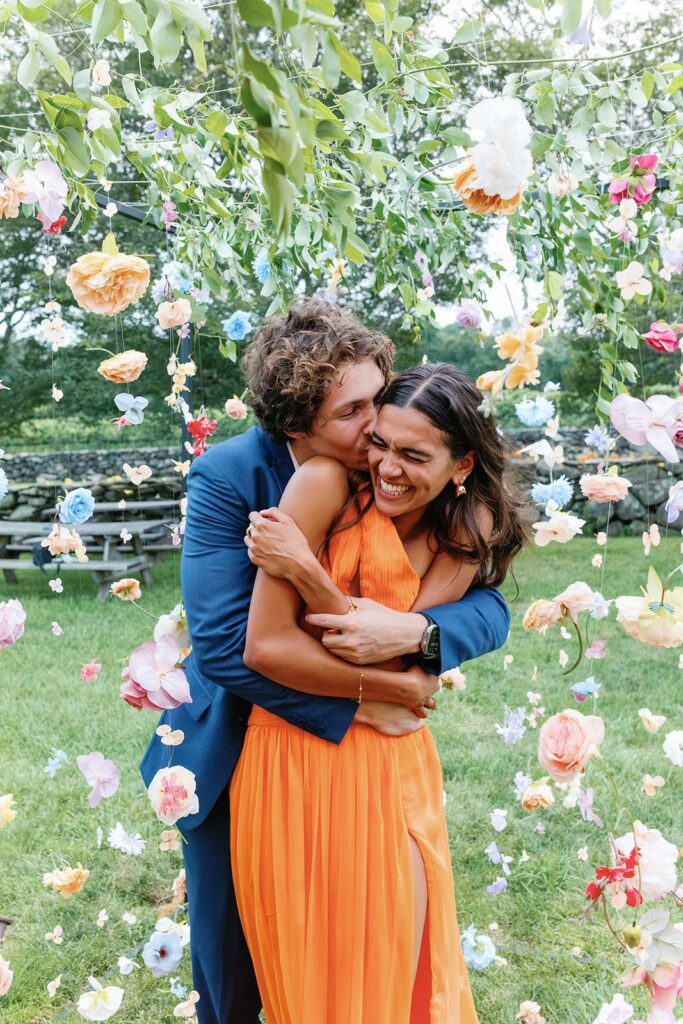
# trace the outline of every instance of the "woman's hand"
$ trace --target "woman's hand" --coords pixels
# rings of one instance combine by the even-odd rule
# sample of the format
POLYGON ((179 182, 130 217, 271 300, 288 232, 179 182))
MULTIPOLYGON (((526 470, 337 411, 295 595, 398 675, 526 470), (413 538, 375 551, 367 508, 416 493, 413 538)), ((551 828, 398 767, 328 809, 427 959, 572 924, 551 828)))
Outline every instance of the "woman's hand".
POLYGON ((418 716, 423 709, 432 710, 436 707, 436 702, 432 696, 440 690, 440 685, 437 677, 426 672, 418 665, 413 665, 401 674, 408 688, 404 705, 411 708, 418 716))
POLYGON ((250 523, 244 541, 251 561, 271 576, 292 581, 303 565, 311 561, 312 555, 308 542, 292 518, 274 507, 260 512, 253 512, 249 514, 250 523))

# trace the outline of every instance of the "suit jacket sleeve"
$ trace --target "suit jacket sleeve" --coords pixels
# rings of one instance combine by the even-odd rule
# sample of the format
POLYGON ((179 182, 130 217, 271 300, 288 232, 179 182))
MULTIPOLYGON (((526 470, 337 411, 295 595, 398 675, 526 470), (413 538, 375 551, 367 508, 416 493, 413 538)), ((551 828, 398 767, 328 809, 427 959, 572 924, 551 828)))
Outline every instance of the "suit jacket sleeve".
POLYGON ((202 677, 322 738, 339 743, 344 736, 358 707, 355 700, 306 694, 285 687, 247 668, 243 662, 249 607, 256 569, 250 561, 243 540, 248 521, 248 507, 238 496, 229 480, 220 477, 215 468, 203 455, 193 465, 189 479, 187 518, 183 547, 181 576, 184 606, 192 643, 192 658, 202 677))
POLYGON ((480 587, 472 589, 457 602, 446 604, 427 610, 429 615, 438 623, 440 636, 440 660, 428 669, 435 674, 457 667, 463 663, 500 648, 506 641, 509 630, 510 614, 505 600, 498 590, 480 587))

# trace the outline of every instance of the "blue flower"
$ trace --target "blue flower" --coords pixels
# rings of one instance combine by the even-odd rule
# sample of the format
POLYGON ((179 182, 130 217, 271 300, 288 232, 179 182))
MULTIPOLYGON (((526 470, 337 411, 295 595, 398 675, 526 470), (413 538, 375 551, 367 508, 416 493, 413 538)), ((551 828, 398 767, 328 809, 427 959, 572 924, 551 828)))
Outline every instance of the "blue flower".
POLYGON ((470 966, 478 970, 482 970, 489 966, 495 959, 496 955, 495 945, 488 935, 477 933, 473 923, 462 935, 462 945, 465 962, 470 966))
POLYGON ((251 314, 242 310, 237 310, 228 318, 223 321, 222 326, 229 339, 235 341, 241 341, 253 328, 250 322, 250 318, 251 314))
POLYGON ((609 447, 610 441, 610 436, 601 426, 596 425, 588 431, 584 437, 584 442, 592 449, 600 453, 605 453, 609 447))
POLYGON ((69 492, 61 503, 59 514, 61 522, 76 525, 83 524, 93 515, 94 507, 94 497, 89 489, 81 487, 69 492))
POLYGON ((573 487, 570 481, 563 475, 554 480, 545 484, 538 482, 533 485, 531 489, 531 497, 535 504, 541 506, 545 506, 549 500, 553 501, 561 508, 565 506, 571 501, 573 493, 573 487))
POLYGON ((585 680, 575 684, 570 688, 576 700, 580 702, 584 702, 588 696, 597 696, 601 687, 601 684, 596 683, 594 676, 590 676, 585 680))
POLYGON ((183 956, 183 951, 179 937, 174 931, 166 932, 155 931, 143 948, 143 959, 145 964, 150 970, 154 977, 164 977, 175 970, 183 956))
POLYGON ((270 264, 268 254, 266 250, 259 252, 251 263, 256 277, 260 284, 264 284, 270 275, 270 264))
POLYGON ((115 404, 120 411, 124 413, 125 417, 131 425, 138 425, 144 421, 144 410, 149 403, 147 399, 140 396, 134 397, 127 393, 120 393, 115 396, 115 404))
POLYGON ((155 120, 152 119, 145 122, 142 129, 153 134, 156 141, 162 141, 168 139, 172 139, 174 136, 174 130, 172 126, 170 126, 164 129, 160 128, 155 120))
POLYGON ((519 420, 525 425, 531 427, 543 426, 555 415, 555 406, 553 402, 542 396, 537 396, 535 399, 525 398, 514 406, 519 420))

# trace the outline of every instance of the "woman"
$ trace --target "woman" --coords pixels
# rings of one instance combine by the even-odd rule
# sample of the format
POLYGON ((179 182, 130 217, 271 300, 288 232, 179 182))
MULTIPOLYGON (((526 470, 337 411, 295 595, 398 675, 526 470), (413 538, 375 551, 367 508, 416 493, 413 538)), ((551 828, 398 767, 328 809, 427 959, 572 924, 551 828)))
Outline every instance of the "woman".
MULTIPOLYGON (((337 748, 258 708, 254 708, 231 790, 231 843, 237 900, 269 1024, 477 1024, 460 945, 447 832, 442 807, 442 774, 433 738, 420 717, 412 734, 397 739, 355 723, 337 748)), ((493 421, 477 411, 483 397, 467 377, 448 364, 418 366, 395 379, 384 392, 369 455, 370 480, 351 480, 336 461, 315 457, 294 473, 279 507, 294 519, 329 573, 300 596, 288 583, 258 571, 250 612, 244 662, 277 680, 279 670, 295 661, 302 611, 353 614, 353 596, 369 597, 400 610, 417 610, 460 598, 473 582, 497 587, 525 538, 517 500, 503 483, 507 452, 493 421)), ((403 702, 401 665, 359 668, 356 679, 342 693, 360 700, 376 687, 375 672, 395 672, 395 690, 385 698, 403 702)))

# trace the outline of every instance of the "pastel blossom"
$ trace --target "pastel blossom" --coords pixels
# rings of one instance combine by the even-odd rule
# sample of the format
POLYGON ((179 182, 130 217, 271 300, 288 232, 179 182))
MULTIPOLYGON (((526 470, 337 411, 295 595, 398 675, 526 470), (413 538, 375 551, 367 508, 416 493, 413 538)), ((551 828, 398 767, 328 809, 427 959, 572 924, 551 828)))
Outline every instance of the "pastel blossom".
POLYGON ((455 315, 455 321, 458 325, 468 329, 477 330, 481 325, 483 320, 483 316, 481 308, 477 302, 470 299, 465 299, 457 309, 455 315))
POLYGON ((143 960, 154 977, 164 977, 175 970, 183 956, 183 951, 179 937, 175 932, 167 932, 155 931, 143 948, 143 960))
POLYGON ((103 128, 108 129, 112 128, 111 114, 108 111, 95 107, 88 110, 86 119, 88 130, 95 131, 103 128))
POLYGON ((74 869, 69 866, 49 872, 43 874, 43 885, 50 886, 66 899, 81 891, 90 873, 79 862, 74 869))
POLYGON ((110 67, 108 61, 104 59, 98 59, 93 66, 91 74, 93 83, 101 86, 108 87, 111 83, 110 67))
POLYGON ((541 765, 556 782, 567 782, 573 780, 576 776, 583 773, 590 759, 604 739, 605 735, 604 721, 598 716, 586 716, 571 708, 552 716, 542 725, 539 736, 538 758, 541 765))
POLYGON ((88 979, 91 989, 81 995, 78 1000, 76 1009, 80 1016, 89 1021, 105 1021, 112 1017, 119 1009, 122 1003, 124 995, 124 990, 116 986, 104 987, 92 976, 88 979))
POLYGON ((13 599, 7 601, 0 601, 0 648, 13 646, 24 633, 26 613, 20 601, 13 599))
POLYGON ((243 401, 234 394, 233 398, 227 400, 224 405, 225 411, 229 418, 237 420, 242 420, 247 418, 248 414, 248 408, 243 401))
POLYGON ((199 802, 196 793, 196 782, 194 773, 181 766, 159 769, 148 788, 148 795, 153 808, 159 820, 168 825, 174 825, 178 819, 197 813, 199 809, 199 802))
POLYGON ((679 647, 683 642, 683 587, 667 589, 662 598, 662 584, 653 566, 649 568, 647 588, 642 588, 642 596, 632 595, 623 595, 616 598, 617 620, 631 636, 650 646, 659 647, 679 647))
POLYGON ((645 296, 650 294, 652 290, 652 284, 645 276, 645 271, 643 265, 638 261, 631 261, 627 267, 621 271, 617 271, 615 276, 618 285, 621 290, 621 297, 626 301, 632 299, 636 294, 645 296))
POLYGON ((627 1002, 622 994, 618 992, 609 1004, 603 1003, 597 1016, 594 1020, 592 1024, 623 1024, 630 1019, 635 1011, 632 1005, 627 1002))
POLYGON ((654 715, 649 708, 641 708, 638 713, 644 727, 648 733, 655 734, 667 720, 667 716, 658 715, 654 715))
POLYGON ((133 601, 138 600, 141 596, 141 590, 139 581, 134 578, 123 578, 110 584, 110 592, 112 596, 115 596, 124 601, 133 601))
POLYGON ((633 444, 639 446, 649 443, 669 462, 679 462, 679 457, 672 440, 675 433, 678 416, 678 400, 664 395, 654 395, 644 401, 627 394, 620 394, 613 399, 610 406, 610 417, 614 426, 620 434, 633 444))
POLYGON ((130 856, 140 856, 144 851, 146 843, 139 833, 127 833, 124 828, 121 822, 117 821, 116 826, 110 830, 108 840, 110 846, 114 849, 124 853, 130 856))
POLYGON ((89 797, 89 804, 91 808, 97 807, 102 799, 113 796, 118 789, 120 778, 119 770, 113 761, 106 759, 98 750, 89 754, 77 756, 77 765, 88 783, 92 787, 89 797))
POLYGON ((96 681, 98 675, 101 670, 102 666, 97 660, 93 660, 82 665, 80 671, 81 678, 86 682, 96 681))
POLYGON ((11 793, 0 796, 0 828, 2 828, 16 818, 17 812, 13 805, 15 804, 13 794, 11 793))
POLYGON ((37 204, 39 209, 38 216, 44 227, 48 227, 62 216, 68 192, 67 183, 58 165, 50 160, 40 160, 34 168, 24 173, 24 185, 26 193, 23 201, 37 204))
POLYGON ((679 348, 679 341, 676 331, 672 325, 662 321, 651 322, 649 331, 641 336, 653 350, 664 353, 671 353, 675 351, 679 348))
POLYGON ((663 744, 663 750, 665 755, 672 763, 678 767, 683 767, 683 730, 675 730, 666 734, 663 744))
POLYGON ((246 335, 252 331, 253 327, 250 321, 251 314, 242 310, 236 310, 231 316, 223 320, 222 326, 229 339, 235 341, 240 341, 244 339, 246 335))
POLYGON ((163 633, 156 641, 147 641, 137 647, 130 656, 128 666, 122 670, 123 683, 120 688, 120 696, 133 707, 155 709, 171 709, 192 701, 185 671, 177 665, 181 655, 180 647, 176 638, 168 633, 163 633))
POLYGON ((532 528, 536 531, 534 539, 537 546, 544 547, 553 541, 560 543, 567 543, 580 532, 586 521, 569 513, 554 510, 550 512, 549 519, 532 524, 532 528))
POLYGON ((476 931, 474 923, 462 933, 461 939, 464 959, 468 966, 478 970, 482 970, 489 966, 496 959, 496 948, 490 936, 476 931))
POLYGON ((10 968, 10 963, 1 956, 0 957, 0 998, 8 992, 13 980, 13 972, 10 968))
POLYGON ((657 899, 676 888, 677 882, 676 862, 679 856, 678 847, 664 838, 660 830, 648 828, 636 818, 634 825, 634 829, 615 839, 615 847, 618 852, 627 855, 635 844, 639 850, 639 873, 638 887, 644 901, 657 899))

